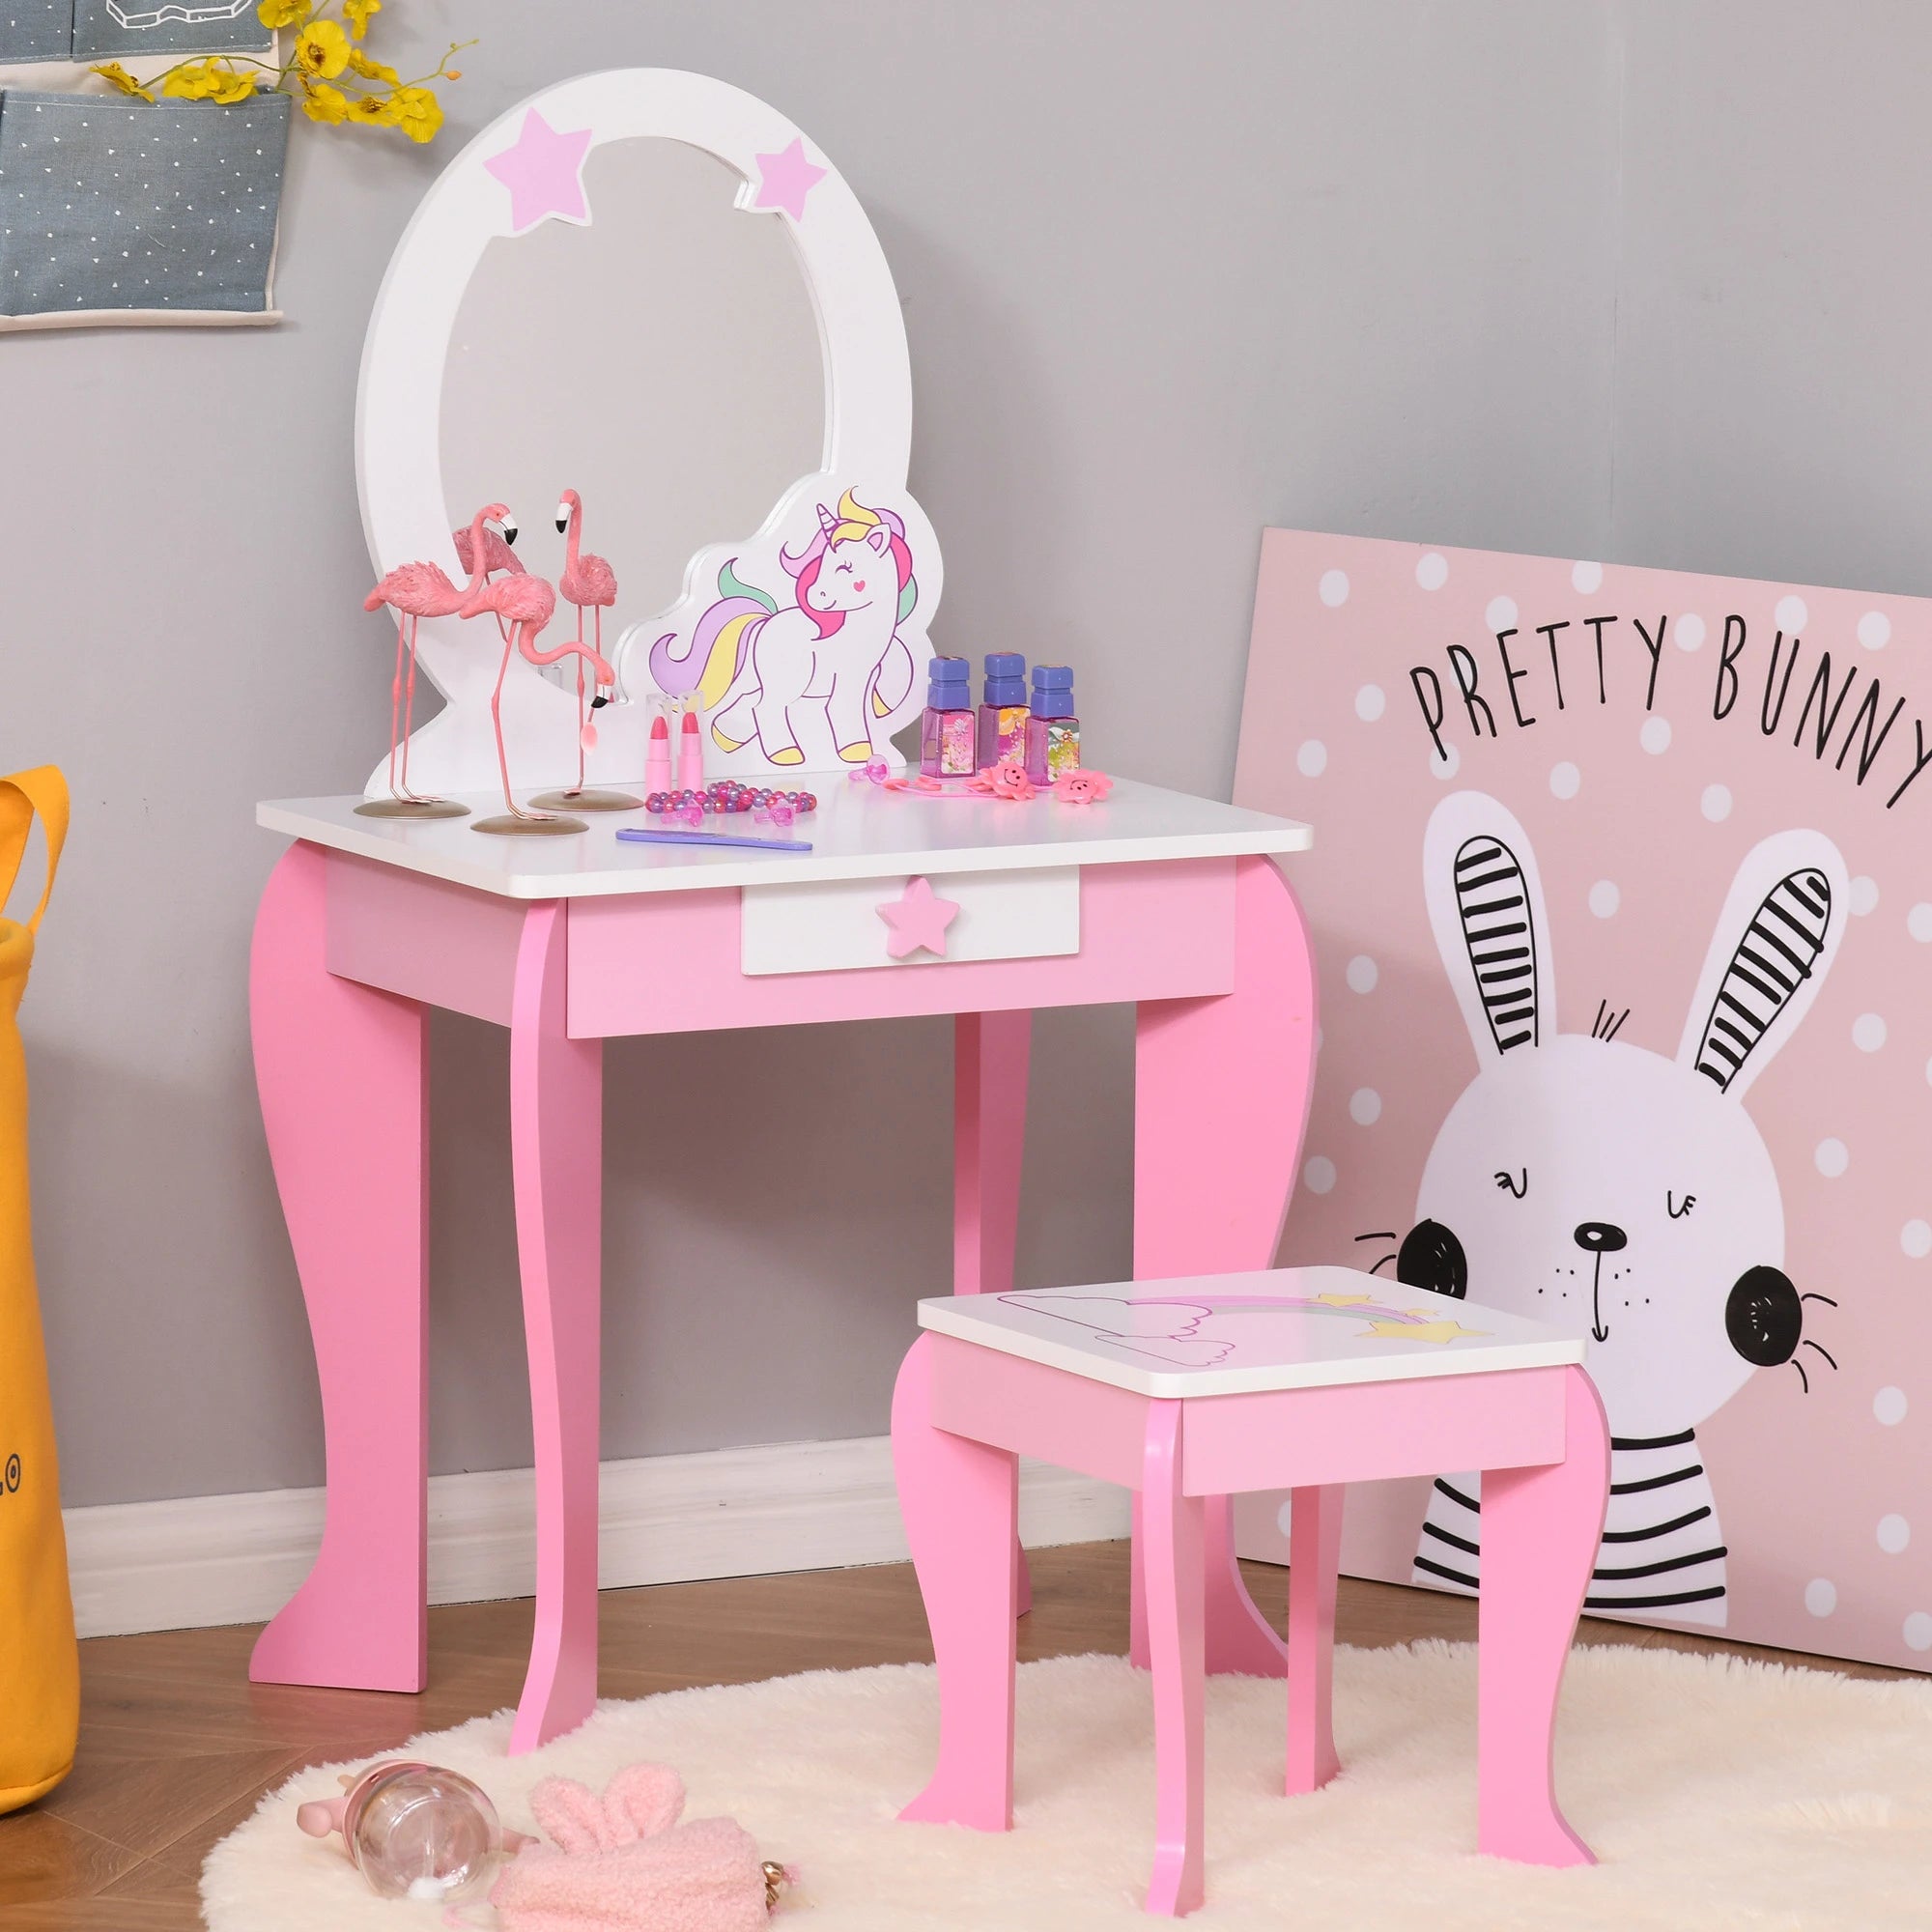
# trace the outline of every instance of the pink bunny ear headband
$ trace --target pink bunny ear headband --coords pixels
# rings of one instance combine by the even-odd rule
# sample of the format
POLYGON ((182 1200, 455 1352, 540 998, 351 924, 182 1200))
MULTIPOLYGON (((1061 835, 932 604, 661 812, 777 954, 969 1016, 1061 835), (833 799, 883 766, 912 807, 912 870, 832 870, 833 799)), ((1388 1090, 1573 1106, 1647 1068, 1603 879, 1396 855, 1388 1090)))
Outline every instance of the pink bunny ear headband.
POLYGON ((663 1765, 638 1764, 617 1773, 601 1797, 571 1778, 546 1778, 531 1791, 531 1811, 555 1845, 527 1844, 503 1870, 489 1895, 503 1932, 761 1932, 785 1884, 797 1882, 795 1869, 760 1860, 754 1839, 732 1820, 719 1817, 680 1823, 686 1793, 678 1774, 663 1765))

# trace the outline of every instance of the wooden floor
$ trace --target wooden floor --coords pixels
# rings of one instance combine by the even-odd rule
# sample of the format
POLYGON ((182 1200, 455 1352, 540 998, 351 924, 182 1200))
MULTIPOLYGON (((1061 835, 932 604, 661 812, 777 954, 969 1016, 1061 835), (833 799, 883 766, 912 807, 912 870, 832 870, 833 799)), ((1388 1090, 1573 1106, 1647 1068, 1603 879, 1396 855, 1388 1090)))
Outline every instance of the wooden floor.
MULTIPOLYGON (((0 1820, 0 1927, 10 1932, 178 1932, 199 1925, 196 1880, 206 1851, 250 1813, 260 1794, 307 1763, 375 1756, 418 1734, 513 1704, 521 1688, 532 1619, 528 1601, 444 1607, 431 1611, 431 1690, 417 1696, 250 1685, 245 1675, 254 1626, 97 1639, 82 1644, 83 1706, 79 1756, 70 1780, 39 1804, 0 1820)), ((602 1695, 631 1697, 695 1685, 750 1681, 808 1669, 930 1659, 926 1628, 908 1565, 611 1591, 601 1599, 602 1695)), ((1126 1545, 1097 1544, 1035 1552, 1036 1608, 1021 1624, 1021 1658, 1126 1649, 1126 1545)), ((1342 1641, 1374 1647, 1426 1636, 1473 1637, 1474 1604, 1434 1593, 1344 1578, 1338 1625, 1342 1641)), ((1870 1676, 1904 1675, 1586 1619, 1578 1640, 1723 1651, 1870 1676)), ((1273 1612, 1282 1602, 1285 1572, 1249 1566, 1257 1600, 1273 1612)))

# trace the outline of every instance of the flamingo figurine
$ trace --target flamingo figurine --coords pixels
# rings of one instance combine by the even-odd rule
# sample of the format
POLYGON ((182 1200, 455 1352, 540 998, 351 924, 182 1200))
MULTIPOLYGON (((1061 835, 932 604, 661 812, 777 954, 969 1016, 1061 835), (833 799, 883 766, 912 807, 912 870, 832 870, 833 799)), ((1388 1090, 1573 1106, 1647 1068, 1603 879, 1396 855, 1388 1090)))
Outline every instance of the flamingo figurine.
MULTIPOLYGON (((355 808, 359 814, 374 816, 426 818, 468 815, 468 809, 452 800, 417 795, 410 788, 407 771, 417 657, 417 628, 422 617, 456 614, 496 563, 472 568, 473 557, 491 557, 496 550, 509 555, 504 540, 488 521, 509 514, 502 504, 490 504, 477 511, 469 529, 453 533, 461 568, 470 573, 469 584, 459 587, 436 562, 409 561, 388 571, 364 600, 365 611, 388 606, 398 617, 397 651, 392 685, 391 739, 388 764, 389 799, 368 800, 355 808)), ((522 566, 511 556, 511 567, 520 571, 522 566)))
MULTIPOLYGON (((543 668, 573 654, 589 662, 599 685, 615 688, 615 669, 590 647, 572 639, 548 652, 538 650, 535 639, 554 614, 556 599, 554 587, 540 576, 526 572, 473 583, 457 614, 467 619, 488 611, 509 623, 504 651, 492 699, 492 714, 506 809, 505 813, 473 821, 472 830, 497 835, 575 833, 588 829, 582 820, 564 814, 518 807, 512 794, 500 712, 501 692, 513 652, 533 666, 543 668)), ((514 544, 518 526, 506 514, 501 521, 505 539, 514 544)))
MULTIPOLYGON (((557 532, 567 534, 566 561, 557 582, 558 593, 577 608, 577 644, 584 646, 583 613, 586 608, 594 612, 595 654, 601 658, 601 611, 615 604, 617 588, 614 573, 606 558, 580 551, 582 500, 576 489, 563 490, 555 517, 557 532)), ((631 793, 614 789, 585 788, 587 753, 596 747, 597 729, 592 714, 605 700, 587 706, 583 656, 579 657, 577 668, 579 706, 579 771, 576 786, 540 795, 531 801, 534 806, 566 810, 619 810, 639 809, 644 801, 631 793)))

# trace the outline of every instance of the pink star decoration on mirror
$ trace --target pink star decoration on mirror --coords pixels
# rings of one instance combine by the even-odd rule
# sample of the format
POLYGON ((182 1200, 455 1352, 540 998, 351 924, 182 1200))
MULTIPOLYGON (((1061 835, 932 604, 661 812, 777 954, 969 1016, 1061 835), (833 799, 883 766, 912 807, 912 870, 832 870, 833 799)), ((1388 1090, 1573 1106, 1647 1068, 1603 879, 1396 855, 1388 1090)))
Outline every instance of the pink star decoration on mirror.
POLYGON ((919 876, 909 881, 900 899, 880 904, 875 910, 890 928, 886 947, 891 957, 901 960, 922 948, 943 958, 947 953, 947 928, 961 909, 957 904, 935 896, 928 880, 919 876))
POLYGON ((803 222, 807 194, 829 171, 807 160, 801 138, 796 137, 781 152, 754 156, 760 171, 760 185, 752 205, 755 208, 781 208, 796 222, 803 222))
POLYGON ((510 189, 512 233, 521 234, 551 215, 586 226, 590 219, 581 173, 592 136, 590 128, 561 131, 554 129, 535 109, 527 111, 516 144, 484 160, 484 168, 510 189))

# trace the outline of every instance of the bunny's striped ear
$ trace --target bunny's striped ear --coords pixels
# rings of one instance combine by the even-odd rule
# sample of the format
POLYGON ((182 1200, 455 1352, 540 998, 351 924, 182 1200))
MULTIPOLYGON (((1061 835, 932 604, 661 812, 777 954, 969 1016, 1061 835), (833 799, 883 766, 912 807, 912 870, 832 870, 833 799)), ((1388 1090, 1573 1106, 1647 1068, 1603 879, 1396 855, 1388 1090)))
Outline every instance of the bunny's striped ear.
POLYGON ((1536 1048, 1555 1025, 1554 990, 1543 896, 1528 836, 1504 807, 1486 794, 1466 792, 1445 798, 1431 816, 1424 846, 1425 895, 1436 943, 1480 1061, 1536 1048))
POLYGON ((1843 860, 1831 840, 1816 832, 1792 831, 1768 838, 1745 857, 1722 910, 1688 1018, 1678 1059, 1728 1094, 1740 1095, 1790 1037, 1817 991, 1835 955, 1848 912, 1848 883, 1843 860))

